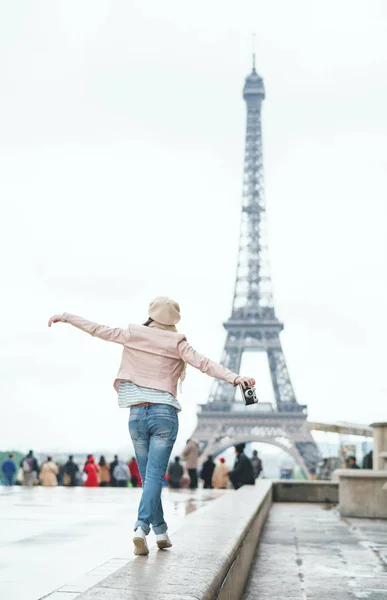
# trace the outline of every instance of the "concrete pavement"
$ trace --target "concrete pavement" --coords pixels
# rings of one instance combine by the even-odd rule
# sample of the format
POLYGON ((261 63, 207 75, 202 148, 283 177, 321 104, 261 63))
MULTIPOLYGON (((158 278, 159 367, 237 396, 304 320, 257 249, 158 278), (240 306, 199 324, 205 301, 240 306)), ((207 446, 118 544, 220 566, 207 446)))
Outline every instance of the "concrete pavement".
POLYGON ((359 599, 376 600, 387 599, 387 520, 342 518, 336 509, 331 509, 325 505, 297 503, 275 503, 272 507, 261 537, 260 543, 243 600, 355 600, 359 599))

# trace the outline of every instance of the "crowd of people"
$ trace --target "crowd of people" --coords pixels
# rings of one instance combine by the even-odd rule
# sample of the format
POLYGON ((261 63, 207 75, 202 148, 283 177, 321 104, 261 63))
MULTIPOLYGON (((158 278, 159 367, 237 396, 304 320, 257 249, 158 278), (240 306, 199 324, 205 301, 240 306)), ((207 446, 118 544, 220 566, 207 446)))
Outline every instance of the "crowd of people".
MULTIPOLYGON (((17 464, 11 453, 1 466, 0 479, 4 486, 21 485, 31 487, 38 484, 50 487, 60 485, 73 487, 83 485, 87 487, 142 487, 142 481, 135 456, 128 462, 121 460, 116 454, 110 464, 103 455, 96 461, 93 455, 88 455, 84 464, 77 464, 71 454, 65 464, 57 464, 50 455, 40 466, 32 450, 17 464)), ((181 457, 177 456, 169 464, 164 483, 173 489, 186 488, 193 490, 198 488, 200 479, 204 489, 225 489, 230 486, 236 489, 246 484, 253 484, 263 471, 263 465, 257 451, 253 451, 252 459, 244 454, 245 443, 235 446, 236 459, 232 470, 227 466, 222 456, 216 461, 209 455, 199 470, 199 444, 194 440, 188 440, 181 457)), ((330 480, 331 476, 331 467, 327 458, 320 463, 312 465, 310 472, 310 479, 330 480)), ((353 455, 346 458, 346 468, 353 469, 360 469, 353 455)), ((364 457, 362 468, 372 468, 372 450, 364 457)))
POLYGON ((235 446, 235 451, 236 457, 233 469, 230 470, 225 463, 225 459, 222 456, 217 464, 214 460, 212 456, 208 456, 206 460, 198 472, 199 456, 199 446, 195 440, 188 440, 182 455, 185 462, 185 469, 182 464, 179 456, 175 457, 174 461, 169 464, 167 475, 168 483, 170 487, 175 489, 183 487, 188 487, 195 490, 198 486, 198 474, 203 483, 203 488, 208 489, 225 489, 232 486, 235 490, 246 484, 254 484, 263 469, 262 460, 258 457, 258 453, 255 449, 251 459, 244 454, 245 444, 240 444, 235 446))
POLYGON ((74 487, 80 485, 88 487, 140 487, 142 483, 137 462, 134 456, 127 464, 116 455, 110 464, 102 455, 97 463, 93 455, 88 455, 84 464, 78 465, 71 454, 64 464, 55 463, 50 455, 40 466, 31 449, 28 454, 17 464, 12 454, 3 462, 1 470, 1 478, 5 486, 22 485, 29 488, 39 484, 43 486, 51 487, 59 485, 74 487))
MULTIPOLYGON (((60 485, 72 487, 83 485, 87 487, 142 487, 142 481, 135 456, 128 462, 121 460, 116 454, 113 461, 109 463, 102 455, 97 463, 93 455, 88 455, 84 464, 78 465, 71 454, 64 464, 57 464, 50 455, 40 466, 32 450, 17 464, 12 454, 3 463, 1 469, 1 478, 4 485, 11 486, 15 484, 30 487, 37 485, 51 487, 60 485)), ((232 486, 235 490, 246 484, 253 484, 262 471, 262 462, 255 450, 251 459, 244 454, 245 444, 235 446, 236 457, 234 467, 230 470, 226 464, 225 459, 221 457, 217 463, 209 455, 199 471, 199 444, 194 440, 189 439, 183 451, 182 459, 178 456, 169 464, 164 483, 174 489, 183 488, 198 489, 200 478, 203 483, 203 487, 207 489, 224 489, 232 486)))

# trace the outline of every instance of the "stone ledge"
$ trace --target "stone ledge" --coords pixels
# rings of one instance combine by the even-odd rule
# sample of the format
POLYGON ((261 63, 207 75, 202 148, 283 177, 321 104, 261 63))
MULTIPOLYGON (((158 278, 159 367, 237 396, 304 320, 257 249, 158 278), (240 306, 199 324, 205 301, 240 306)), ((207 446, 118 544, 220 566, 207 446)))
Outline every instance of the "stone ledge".
POLYGON ((332 476, 334 479, 343 478, 368 479, 387 479, 387 470, 382 470, 360 469, 338 469, 333 472, 332 476))
POLYGON ((322 503, 337 504, 339 499, 339 486, 338 482, 324 481, 306 481, 281 480, 273 482, 273 502, 311 502, 322 503))
POLYGON ((259 536, 272 502, 272 482, 263 480, 252 486, 245 486, 236 492, 227 493, 219 499, 212 502, 206 507, 188 517, 182 527, 173 537, 174 548, 167 551, 158 551, 152 548, 148 557, 137 557, 121 568, 78 597, 83 600, 131 600, 138 599, 195 600, 239 600, 243 595, 243 591, 258 542, 259 536))
POLYGON ((339 502, 341 516, 349 517, 387 519, 387 505, 385 492, 383 488, 387 483, 387 470, 383 471, 379 470, 359 470, 338 470, 334 472, 335 477, 339 479, 339 502))

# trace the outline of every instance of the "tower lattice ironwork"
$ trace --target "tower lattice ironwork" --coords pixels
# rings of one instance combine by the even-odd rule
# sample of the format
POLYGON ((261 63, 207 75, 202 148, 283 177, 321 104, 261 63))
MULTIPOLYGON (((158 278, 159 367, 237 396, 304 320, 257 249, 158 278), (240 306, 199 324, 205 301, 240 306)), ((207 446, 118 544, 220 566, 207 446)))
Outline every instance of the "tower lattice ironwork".
POLYGON ((306 417, 306 406, 298 404, 287 367, 280 338, 283 327, 275 313, 269 264, 264 189, 261 114, 265 91, 263 80, 256 71, 254 54, 252 71, 245 81, 243 95, 247 109, 243 193, 238 260, 231 317, 224 323, 227 336, 221 360, 222 364, 234 372, 240 372, 241 361, 244 352, 259 351, 267 354, 275 402, 274 406, 267 404, 246 407, 235 400, 235 388, 224 382, 215 381, 211 390, 209 400, 198 415, 198 424, 195 435, 200 441, 205 454, 215 453, 239 441, 267 441, 287 450, 306 472, 321 456, 307 426, 306 417))

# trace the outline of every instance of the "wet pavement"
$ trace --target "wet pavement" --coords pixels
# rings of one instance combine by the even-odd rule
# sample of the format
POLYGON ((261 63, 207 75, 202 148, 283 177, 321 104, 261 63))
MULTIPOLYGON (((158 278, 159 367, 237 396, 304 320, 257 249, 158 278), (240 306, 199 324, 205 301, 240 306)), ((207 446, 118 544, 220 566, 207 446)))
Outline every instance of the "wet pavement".
POLYGON ((253 565, 244 600, 356 600, 360 599, 375 600, 387 599, 387 520, 367 519, 341 518, 336 508, 317 504, 305 504, 279 503, 272 506, 253 565))
MULTIPOLYGON (((132 535, 141 489, 91 488, 34 488, 30 490, 17 487, 10 490, 0 486, 0 600, 38 600, 51 592, 114 558, 126 561, 133 558, 132 535)), ((186 515, 202 507, 211 500, 221 495, 222 491, 200 490, 193 492, 186 490, 171 491, 166 488, 163 492, 165 515, 171 533, 180 528, 186 515)), ((154 545, 154 539, 150 533, 149 544, 154 545)), ((70 592, 66 597, 71 600, 70 592)))

